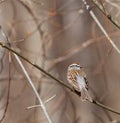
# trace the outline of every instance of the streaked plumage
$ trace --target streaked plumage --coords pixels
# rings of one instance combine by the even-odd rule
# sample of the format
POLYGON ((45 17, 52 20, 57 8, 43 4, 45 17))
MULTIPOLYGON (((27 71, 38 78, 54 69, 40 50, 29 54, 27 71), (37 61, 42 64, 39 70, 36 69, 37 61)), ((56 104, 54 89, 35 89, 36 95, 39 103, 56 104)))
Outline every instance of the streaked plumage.
POLYGON ((67 75, 67 79, 68 81, 75 90, 81 93, 81 100, 83 101, 87 100, 92 101, 92 98, 89 96, 88 91, 88 82, 86 78, 86 75, 82 68, 83 67, 79 67, 81 66, 75 63, 70 65, 69 64, 67 75))

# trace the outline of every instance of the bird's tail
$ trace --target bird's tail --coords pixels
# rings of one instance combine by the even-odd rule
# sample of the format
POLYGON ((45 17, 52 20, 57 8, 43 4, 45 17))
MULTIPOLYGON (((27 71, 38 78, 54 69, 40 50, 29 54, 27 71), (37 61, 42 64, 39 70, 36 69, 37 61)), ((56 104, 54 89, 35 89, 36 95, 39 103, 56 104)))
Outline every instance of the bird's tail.
POLYGON ((93 101, 88 92, 86 88, 82 88, 81 93, 81 100, 84 101, 89 100, 91 103, 93 101))

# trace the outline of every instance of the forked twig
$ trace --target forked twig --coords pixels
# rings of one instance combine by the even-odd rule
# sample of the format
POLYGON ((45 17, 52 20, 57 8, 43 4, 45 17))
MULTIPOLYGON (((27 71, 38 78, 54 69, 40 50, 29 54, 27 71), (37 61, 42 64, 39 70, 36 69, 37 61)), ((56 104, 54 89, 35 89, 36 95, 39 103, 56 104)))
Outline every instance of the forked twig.
MULTIPOLYGON (((41 107, 41 105, 34 105, 26 107, 26 109, 29 109, 41 107)), ((56 95, 54 95, 48 99, 44 101, 44 105, 45 104, 52 100, 56 95)))

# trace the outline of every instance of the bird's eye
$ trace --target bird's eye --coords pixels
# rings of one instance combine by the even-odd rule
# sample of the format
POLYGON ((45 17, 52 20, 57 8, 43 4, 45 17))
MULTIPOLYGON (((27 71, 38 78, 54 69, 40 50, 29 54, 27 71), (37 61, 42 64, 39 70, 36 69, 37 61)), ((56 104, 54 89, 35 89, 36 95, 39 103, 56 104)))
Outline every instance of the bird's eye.
POLYGON ((77 64, 74 66, 79 67, 81 66, 77 64))

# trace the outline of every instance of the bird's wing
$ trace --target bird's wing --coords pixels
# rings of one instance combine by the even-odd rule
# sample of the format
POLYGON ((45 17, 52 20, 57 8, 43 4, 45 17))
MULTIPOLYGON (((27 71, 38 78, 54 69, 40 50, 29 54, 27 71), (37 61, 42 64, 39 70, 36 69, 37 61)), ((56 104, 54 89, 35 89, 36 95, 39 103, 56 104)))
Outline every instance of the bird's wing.
POLYGON ((77 73, 73 71, 71 71, 67 73, 68 75, 68 82, 72 85, 75 90, 80 91, 79 87, 78 86, 76 75, 77 73), (70 75, 69 76, 69 74, 70 74, 70 75))
POLYGON ((86 84, 86 88, 88 91, 88 81, 86 77, 84 77, 84 79, 86 84))
POLYGON ((71 84, 74 88, 75 90, 80 91, 80 89, 76 80, 77 79, 73 79, 71 83, 71 84))
POLYGON ((86 83, 84 77, 79 75, 78 77, 77 75, 77 82, 80 89, 81 90, 83 89, 81 88, 86 88, 86 83))
POLYGON ((86 86, 85 86, 88 91, 88 81, 86 75, 86 74, 82 69, 80 72, 79 70, 79 75, 83 77, 86 84, 86 86))

